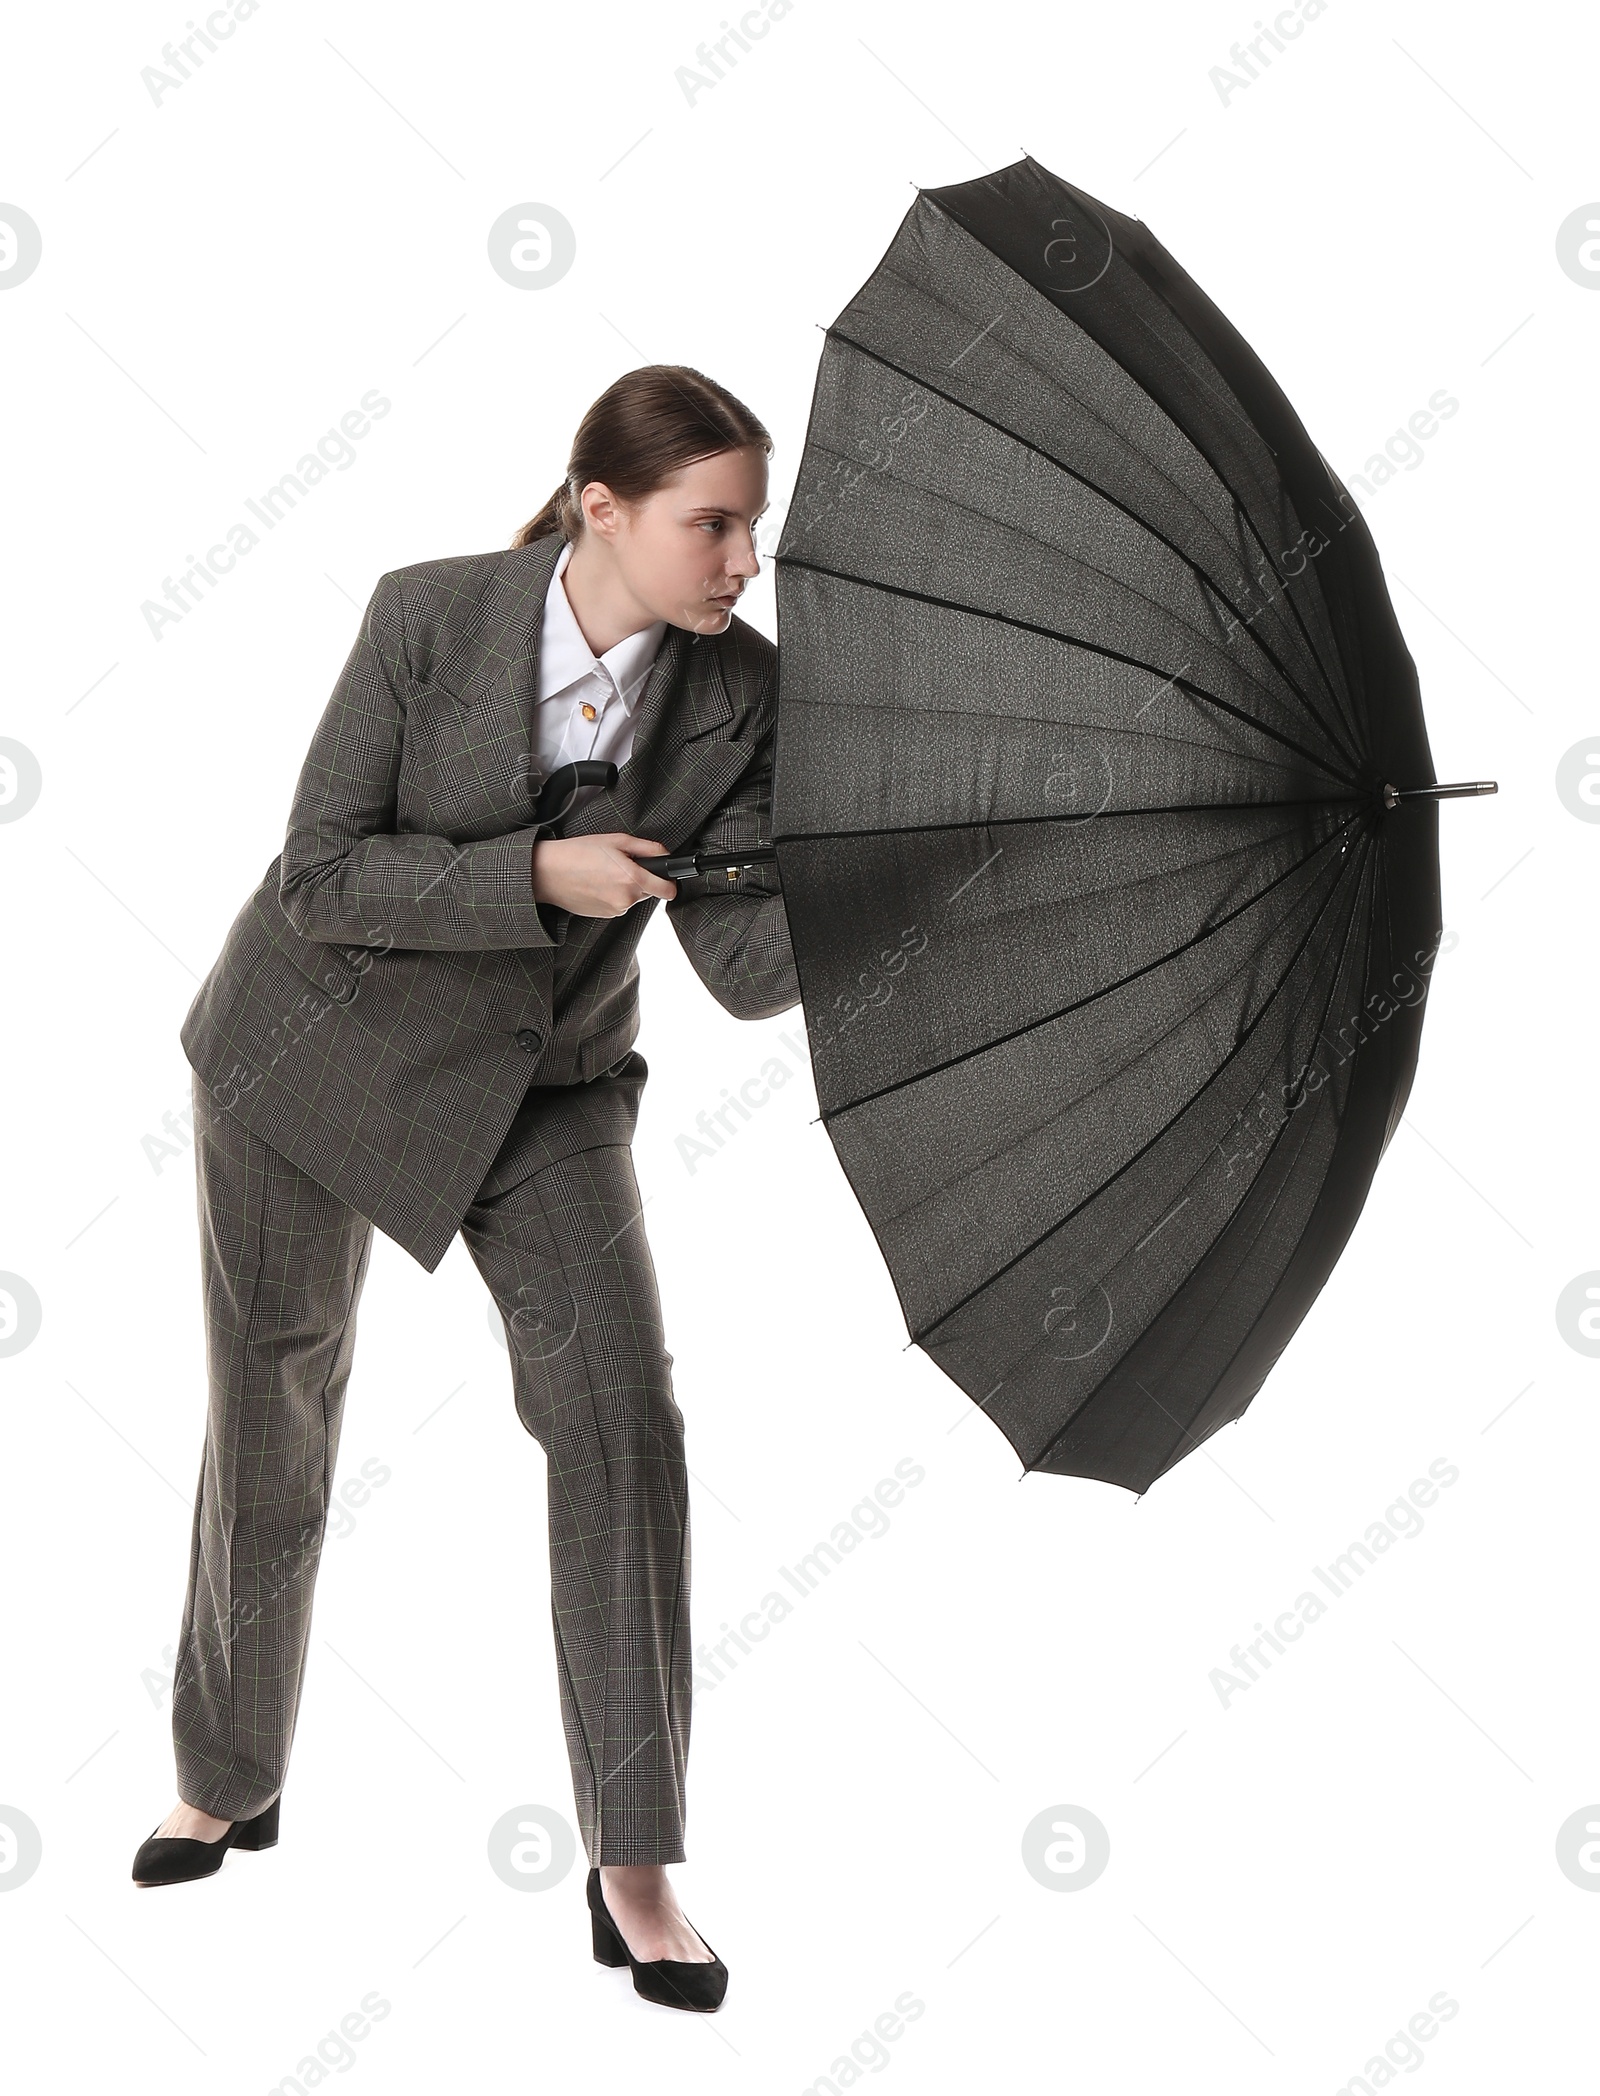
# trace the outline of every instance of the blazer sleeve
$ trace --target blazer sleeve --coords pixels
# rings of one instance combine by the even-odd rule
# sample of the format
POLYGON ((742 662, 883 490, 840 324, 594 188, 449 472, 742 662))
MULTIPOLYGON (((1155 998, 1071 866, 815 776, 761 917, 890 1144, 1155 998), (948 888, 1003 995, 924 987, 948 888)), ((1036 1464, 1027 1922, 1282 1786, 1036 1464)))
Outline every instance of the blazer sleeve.
MULTIPOLYGON (((717 1000, 737 1019, 758 1019, 774 1016, 800 1002, 800 988, 776 864, 763 863, 731 879, 720 869, 679 882, 677 896, 665 903, 665 912, 696 971, 717 1000)), ((689 848, 737 850, 770 840, 773 744, 776 713, 776 663, 760 700, 754 731, 758 752, 738 784, 710 816, 689 848)))
POLYGON ((394 946, 404 949, 487 949, 560 945, 571 913, 537 901, 532 890, 532 846, 552 825, 535 823, 465 847, 424 832, 396 833, 395 821, 409 673, 398 579, 392 571, 380 577, 352 649, 313 736, 295 791, 280 868, 279 891, 283 911, 302 937, 325 943, 394 946))

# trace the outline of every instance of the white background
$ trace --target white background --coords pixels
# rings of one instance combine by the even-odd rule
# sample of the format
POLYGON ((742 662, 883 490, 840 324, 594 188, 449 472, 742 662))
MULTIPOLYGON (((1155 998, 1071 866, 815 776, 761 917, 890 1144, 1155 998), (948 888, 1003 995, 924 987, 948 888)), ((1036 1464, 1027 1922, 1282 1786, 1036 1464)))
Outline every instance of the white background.
MULTIPOLYGON (((1 199, 42 227, 42 265, 6 297, 6 714, 44 775, 37 806, 0 832, 13 1010, 1 1265, 39 1295, 39 1337, 0 1362, 5 1705, 0 1816, 39 1828, 43 1860, 0 1898, 4 2071, 18 2088, 277 2090, 373 1989, 389 2011, 322 2071, 359 2088, 827 2090, 886 2076, 895 2088, 1344 2090, 1441 1989, 1455 2012, 1387 2076, 1459 2092, 1588 2087, 1600 1899, 1557 1868, 1557 1829, 1600 1797, 1594 1669, 1596 1366, 1557 1329, 1556 1298, 1597 1254, 1590 1070, 1595 830, 1561 805, 1556 765, 1597 724, 1592 647, 1595 293, 1557 267, 1556 228, 1596 195, 1593 26, 1572 5, 1517 24, 1500 9, 1331 3, 1226 103, 1210 76, 1256 21, 1247 0, 1086 12, 1028 3, 980 13, 801 0, 692 104, 676 75, 723 22, 717 7, 264 5, 158 105, 141 79, 188 17, 144 4, 29 13, 13 27, 1 199), (383 570, 505 544, 556 483, 582 409, 635 363, 689 362, 731 387, 774 430, 774 518, 796 472, 824 326, 867 278, 915 193, 1011 163, 1023 152, 1151 228, 1253 343, 1367 513, 1421 678, 1438 778, 1498 778, 1500 795, 1440 809, 1445 926, 1413 1093, 1344 1257, 1248 1414, 1147 1493, 1034 1474, 919 1350, 815 1113, 797 1012, 739 1025, 707 996, 659 912, 641 947, 647 1088, 635 1152, 690 1444, 696 1642, 715 1641, 908 1456, 927 1473, 889 1520, 695 1705, 683 1905, 733 1973, 716 2018, 651 2009, 590 1958, 581 1876, 517 1891, 488 1868, 488 1829, 519 1805, 572 1817, 548 1609, 543 1455, 519 1425, 485 1290, 459 1241, 434 1276, 377 1240, 345 1420, 340 1483, 374 1460, 392 1474, 326 1548, 280 1846, 185 1888, 136 1891, 131 1854, 174 1799, 164 1656, 178 1630, 205 1395, 193 1166, 179 1025, 235 911, 276 852, 307 741, 383 570), (393 405, 336 472, 159 641, 140 609, 375 386, 393 405), (1460 1476, 1326 1617, 1225 1708, 1209 1677, 1442 1457, 1460 1476), (514 290, 488 267, 488 226, 521 201, 554 205, 577 229, 576 264, 546 291, 514 290), (1022 1864, 1023 1829, 1056 1806, 1097 1815, 1111 1859, 1093 1885, 1041 1885, 1022 1864), (796 1074, 691 1173, 677 1139, 776 1054, 796 1074), (1461 402, 1411 466, 1368 498, 1350 480, 1441 386, 1461 402), (888 2042, 870 2032, 908 1989, 921 2010, 888 2042)), ((770 569, 744 608, 775 633, 770 569)))

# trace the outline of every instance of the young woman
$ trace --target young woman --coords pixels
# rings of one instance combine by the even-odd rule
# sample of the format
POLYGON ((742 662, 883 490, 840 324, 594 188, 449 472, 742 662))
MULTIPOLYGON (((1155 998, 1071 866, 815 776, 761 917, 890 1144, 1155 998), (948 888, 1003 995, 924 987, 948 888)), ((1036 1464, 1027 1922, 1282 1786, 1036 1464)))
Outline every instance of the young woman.
POLYGON ((228 1849, 271 1845, 302 1686, 313 1592, 372 1231, 381 1228, 431 1272, 458 1230, 506 1318, 517 1412, 548 1454, 551 1590, 561 1703, 585 1848, 595 1956, 631 1968, 638 1991, 676 2007, 716 2008, 727 1970, 684 1917, 663 1866, 682 1859, 690 1707, 689 1534, 683 1434, 630 1149, 647 1064, 638 1052, 638 937, 659 898, 703 981, 736 1017, 769 1017, 800 997, 780 889, 770 867, 669 881, 637 862, 673 850, 747 850, 769 833, 777 650, 733 608, 758 568, 752 533, 767 500, 768 432, 735 397, 689 367, 647 366, 618 379, 582 418, 563 484, 507 551, 425 561, 383 575, 302 767, 282 852, 242 909, 180 1032, 193 1077, 210 1397, 173 1701, 179 1803, 139 1850, 132 1875, 145 1885, 209 1875, 228 1849), (593 756, 620 764, 614 784, 540 800, 551 772, 593 756))

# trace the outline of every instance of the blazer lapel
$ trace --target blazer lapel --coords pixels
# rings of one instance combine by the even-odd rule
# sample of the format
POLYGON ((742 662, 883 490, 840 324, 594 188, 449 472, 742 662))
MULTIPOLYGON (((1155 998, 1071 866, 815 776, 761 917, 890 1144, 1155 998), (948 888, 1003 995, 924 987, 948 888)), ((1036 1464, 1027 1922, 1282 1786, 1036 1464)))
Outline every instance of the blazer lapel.
MULTIPOLYGON (((734 711, 715 651, 698 647, 699 635, 669 624, 636 707, 633 744, 613 786, 601 790, 555 826, 555 835, 568 836, 615 830, 643 836, 662 836, 662 826, 673 827, 682 809, 705 797, 697 791, 703 760, 729 748, 723 741, 690 762, 680 757, 685 742, 733 719, 734 711)), ((731 777, 743 768, 744 751, 735 749, 731 777)))
MULTIPOLYGON (((748 755, 742 746, 717 738, 702 751, 677 757, 684 744, 735 718, 716 648, 701 648, 699 634, 669 623, 637 704, 632 749, 613 786, 601 791, 553 826, 553 835, 567 836, 612 830, 657 837, 677 848, 665 832, 686 820, 692 824, 742 772, 748 755)), ((529 781, 536 785, 539 640, 547 591, 564 541, 556 534, 508 551, 486 597, 481 623, 472 636, 476 660, 457 702, 471 716, 475 769, 480 780, 504 783, 504 795, 488 813, 526 822, 530 806, 529 781)), ((449 658, 441 664, 441 678, 448 682, 449 658)))

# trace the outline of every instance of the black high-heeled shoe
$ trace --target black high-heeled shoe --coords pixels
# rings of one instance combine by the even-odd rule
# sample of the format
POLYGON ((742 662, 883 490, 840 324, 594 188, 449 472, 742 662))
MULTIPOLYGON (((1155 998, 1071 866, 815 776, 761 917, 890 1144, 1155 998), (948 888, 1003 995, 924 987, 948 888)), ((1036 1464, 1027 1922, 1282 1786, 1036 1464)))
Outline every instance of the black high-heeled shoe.
POLYGON ((585 1891, 592 1918, 593 1955, 597 1961, 612 1967, 630 1966, 635 1991, 646 1999, 663 2006, 700 2011, 714 2011, 722 2004, 728 1983, 728 1968, 713 1951, 711 1962, 662 1959, 643 1961, 636 1959, 606 1908, 599 1867, 590 1867, 585 1891))
POLYGON ((153 1835, 144 1841, 135 1856, 132 1873, 135 1882, 146 1886, 184 1882, 216 1873, 230 1847, 256 1852, 274 1846, 278 1840, 280 1799, 276 1799, 253 1818, 234 1822, 222 1837, 210 1842, 196 1838, 153 1835))

